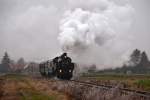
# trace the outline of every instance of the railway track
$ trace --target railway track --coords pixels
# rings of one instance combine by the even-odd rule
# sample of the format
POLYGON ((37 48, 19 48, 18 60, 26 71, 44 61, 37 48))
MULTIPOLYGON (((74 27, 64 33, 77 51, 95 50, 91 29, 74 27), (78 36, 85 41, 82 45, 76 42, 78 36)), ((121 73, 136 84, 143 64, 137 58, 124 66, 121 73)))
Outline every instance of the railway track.
MULTIPOLYGON (((144 91, 135 90, 127 88, 118 87, 118 88, 122 95, 133 94, 137 95, 143 98, 148 98, 145 100, 150 100, 150 92, 144 91)), ((88 82, 76 80, 70 80, 66 82, 73 82, 77 84, 82 85, 89 87, 102 88, 100 89, 109 90, 115 88, 116 88, 116 87, 108 85, 104 85, 98 84, 92 82, 88 82)), ((41 79, 43 78, 41 77, 37 77, 41 79)), ((64 81, 62 80, 56 80, 59 81, 64 81)), ((48 79, 49 81, 49 78, 45 78, 48 79)))
MULTIPOLYGON (((48 81, 53 80, 57 82, 58 81, 62 82, 66 82, 66 84, 72 82, 76 84, 77 85, 82 85, 86 87, 93 87, 98 89, 102 89, 106 91, 110 91, 112 89, 116 88, 120 91, 121 95, 124 95, 133 94, 140 97, 141 98, 143 98, 140 100, 150 100, 150 92, 144 91, 134 90, 126 88, 123 88, 118 86, 118 88, 116 85, 116 87, 108 85, 104 85, 98 84, 92 82, 88 82, 76 80, 66 80, 68 81, 64 80, 66 81, 62 80, 59 80, 47 78, 44 78, 40 76, 33 76, 32 78, 40 80, 46 79, 48 81)), ((4 76, 6 75, 2 75, 0 76, 4 76)))
MULTIPOLYGON (((122 95, 126 95, 130 93, 131 95, 131 93, 141 97, 141 98, 145 98, 146 100, 150 100, 150 92, 145 91, 133 90, 131 89, 118 87, 118 88, 122 95)), ((69 81, 74 82, 78 84, 87 86, 92 87, 99 88, 103 89, 108 90, 115 88, 114 86, 102 85, 94 83, 82 81, 75 80, 71 80, 69 81)))

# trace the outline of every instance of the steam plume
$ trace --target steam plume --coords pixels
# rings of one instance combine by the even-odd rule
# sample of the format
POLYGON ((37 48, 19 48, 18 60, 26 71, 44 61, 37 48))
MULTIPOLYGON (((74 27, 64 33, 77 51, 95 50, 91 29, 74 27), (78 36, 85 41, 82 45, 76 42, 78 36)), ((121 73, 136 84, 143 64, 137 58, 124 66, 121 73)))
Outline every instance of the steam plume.
MULTIPOLYGON (((97 55, 97 54, 101 55, 100 54, 101 50, 103 50, 111 54, 116 53, 116 49, 120 42, 122 43, 126 43, 124 41, 120 40, 124 35, 124 34, 129 28, 131 24, 131 18, 133 10, 132 6, 128 3, 130 2, 126 0, 70 0, 69 3, 70 9, 66 10, 63 17, 60 23, 60 32, 58 38, 59 41, 63 50, 78 55, 83 54, 83 56, 85 52, 89 52, 86 55, 92 54, 94 56, 93 54, 97 55), (98 49, 100 52, 96 52, 98 49), (109 48, 111 50, 106 50, 109 48), (110 46, 114 46, 113 48, 110 46)), ((111 60, 106 62, 104 60, 103 64, 111 64, 111 60)), ((125 44, 125 45, 127 49, 129 43, 127 41, 127 44, 125 44)), ((118 52, 122 53, 126 50, 124 48, 123 50, 118 52)), ((107 55, 103 55, 105 59, 107 55)), ((126 41, 128 39, 123 39, 126 41)))

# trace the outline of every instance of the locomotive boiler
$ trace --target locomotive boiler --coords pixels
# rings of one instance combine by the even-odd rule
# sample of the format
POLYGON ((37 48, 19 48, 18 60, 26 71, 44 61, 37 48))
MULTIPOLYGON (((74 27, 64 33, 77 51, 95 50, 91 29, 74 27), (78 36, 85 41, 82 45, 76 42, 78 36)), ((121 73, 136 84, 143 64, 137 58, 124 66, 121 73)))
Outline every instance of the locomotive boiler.
POLYGON ((39 66, 39 70, 42 76, 49 77, 56 77, 60 79, 70 80, 71 79, 73 75, 73 71, 74 69, 75 63, 72 62, 71 58, 67 56, 67 53, 63 53, 62 55, 51 60, 49 60, 45 62, 40 63, 39 66))

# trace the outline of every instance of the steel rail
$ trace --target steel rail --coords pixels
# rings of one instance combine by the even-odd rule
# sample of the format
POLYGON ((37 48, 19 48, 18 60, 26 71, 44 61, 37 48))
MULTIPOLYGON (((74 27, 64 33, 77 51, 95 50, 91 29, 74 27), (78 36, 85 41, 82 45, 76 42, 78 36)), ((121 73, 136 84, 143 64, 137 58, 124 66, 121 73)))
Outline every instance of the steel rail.
MULTIPOLYGON (((88 86, 93 87, 99 88, 108 89, 108 90, 112 88, 116 88, 114 86, 106 85, 102 85, 94 83, 82 81, 75 80, 71 80, 69 81, 77 83, 88 86)), ((144 91, 134 90, 126 88, 117 88, 122 92, 129 93, 133 93, 140 96, 145 97, 150 99, 150 92, 144 91)))

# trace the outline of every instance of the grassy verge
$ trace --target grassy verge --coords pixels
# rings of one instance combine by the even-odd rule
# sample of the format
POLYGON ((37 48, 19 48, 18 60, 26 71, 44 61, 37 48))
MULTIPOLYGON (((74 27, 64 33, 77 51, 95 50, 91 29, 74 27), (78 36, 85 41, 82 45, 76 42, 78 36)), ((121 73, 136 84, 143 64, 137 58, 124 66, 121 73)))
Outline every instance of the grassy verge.
POLYGON ((137 80, 134 84, 138 87, 143 89, 147 91, 150 91, 150 79, 145 79, 141 80, 137 80))
MULTIPOLYGON (((11 92, 15 94, 14 95, 19 98, 21 98, 18 100, 60 100, 60 99, 62 100, 61 98, 63 98, 67 95, 58 92, 56 91, 49 91, 50 87, 45 88, 45 92, 44 90, 42 90, 45 85, 46 84, 42 84, 42 79, 41 82, 40 81, 36 81, 30 77, 29 77, 25 75, 12 74, 8 74, 1 77, 2 78, 8 83, 6 85, 10 87, 11 84, 11 88, 13 88, 13 90, 11 89, 10 93, 11 92), (38 87, 37 83, 38 84, 40 83, 41 85, 41 87, 38 87)), ((62 99, 64 100, 68 100, 66 99, 62 99)))
POLYGON ((23 89, 25 90, 22 90, 21 94, 22 92, 22 100, 57 100, 57 96, 53 95, 50 96, 45 94, 38 91, 27 89, 23 89))
POLYGON ((20 75, 16 74, 7 74, 3 76, 5 79, 16 80, 17 81, 21 81, 23 80, 28 76, 24 75, 18 74, 20 75))
POLYGON ((150 93, 150 75, 132 75, 116 74, 90 74, 92 75, 86 74, 88 75, 84 75, 80 78, 87 79, 85 78, 95 80, 103 82, 111 82, 109 83, 113 82, 126 84, 125 85, 129 88, 134 89, 144 90, 145 91, 149 91, 150 93))

